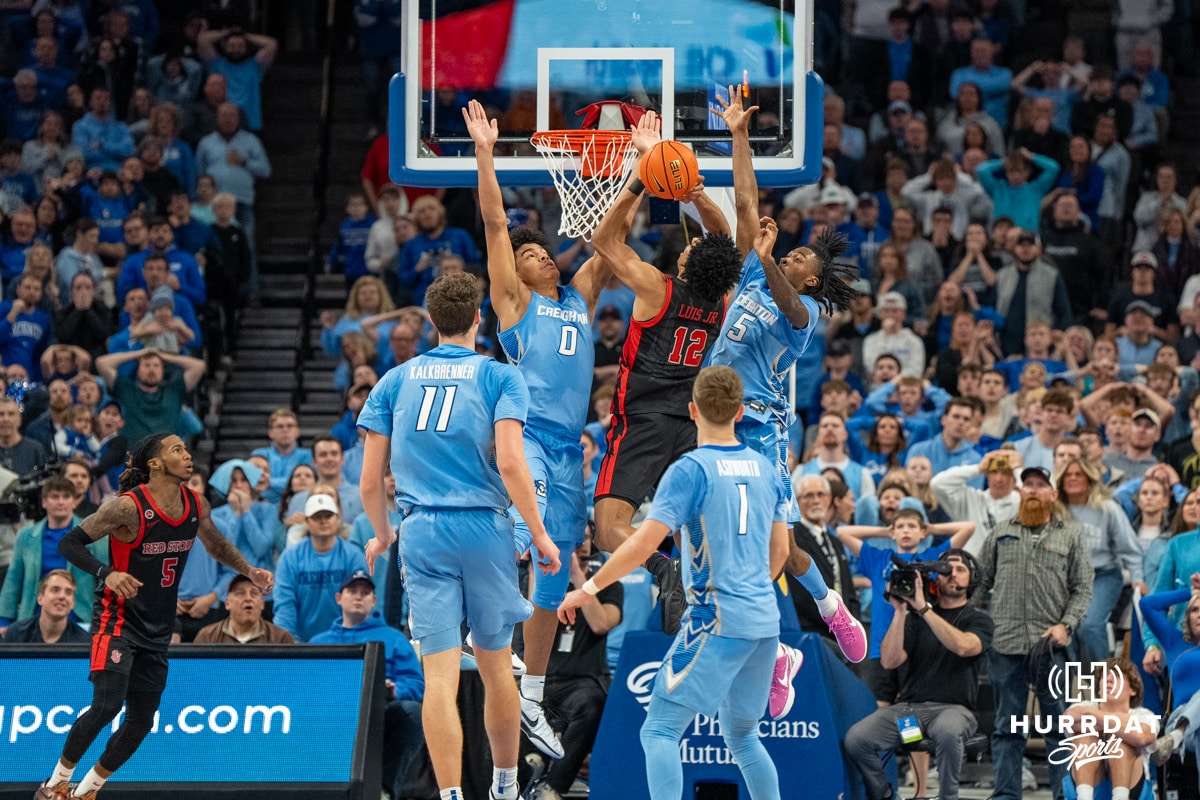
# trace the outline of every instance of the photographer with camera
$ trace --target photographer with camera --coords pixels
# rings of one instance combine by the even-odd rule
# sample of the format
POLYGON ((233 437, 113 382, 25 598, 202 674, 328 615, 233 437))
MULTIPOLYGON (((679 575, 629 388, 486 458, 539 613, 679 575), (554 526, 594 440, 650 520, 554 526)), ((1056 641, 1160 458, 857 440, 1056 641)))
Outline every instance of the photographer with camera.
MULTIPOLYGON (((862 575, 870 580, 873 598, 886 598, 890 593, 902 597, 912 594, 914 569, 908 562, 923 562, 936 559, 951 548, 962 548, 976 530, 972 522, 956 522, 928 525, 922 511, 912 508, 899 508, 891 524, 886 526, 842 526, 837 529, 837 537, 850 553, 859 558, 859 569, 862 575), (921 542, 930 534, 950 537, 924 550, 918 551, 921 542), (897 546, 895 550, 863 541, 872 537, 891 538, 897 546)), ((863 678, 882 707, 895 701, 898 688, 898 676, 881 665, 881 647, 883 638, 891 623, 893 612, 888 602, 872 602, 869 651, 863 678)))
MULTIPOLYGON (((16 402, 6 397, 0 397, 0 475, 0 484, 5 488, 0 497, 0 582, 5 576, 13 557, 13 550, 18 531, 24 522, 21 511, 21 492, 29 477, 41 470, 47 462, 49 456, 41 445, 20 435, 21 409, 16 402)), ((39 485, 45 475, 38 478, 39 485)))
POLYGON ((888 783, 881 755, 925 739, 932 741, 937 762, 940 800, 957 800, 965 740, 976 731, 975 707, 983 652, 992 644, 993 624, 989 615, 967 603, 979 584, 980 570, 974 558, 960 547, 944 551, 937 562, 911 563, 902 580, 911 579, 912 594, 888 593, 893 616, 880 646, 881 666, 892 671, 904 666, 896 704, 882 707, 850 728, 844 740, 845 752, 863 776, 868 800, 884 800, 893 797, 893 788, 888 783))

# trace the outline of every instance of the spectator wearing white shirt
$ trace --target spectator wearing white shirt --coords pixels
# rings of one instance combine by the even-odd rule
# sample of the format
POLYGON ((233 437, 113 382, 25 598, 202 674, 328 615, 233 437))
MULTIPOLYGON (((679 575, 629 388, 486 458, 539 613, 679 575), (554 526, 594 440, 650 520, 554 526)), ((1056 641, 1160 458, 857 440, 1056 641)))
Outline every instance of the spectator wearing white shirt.
POLYGON ((925 349, 922 340, 912 330, 902 327, 907 311, 907 302, 902 294, 895 292, 887 292, 880 297, 877 312, 881 322, 881 329, 866 336, 863 342, 863 362, 873 365, 881 354, 890 353, 900 361, 902 375, 921 377, 925 367, 925 349))

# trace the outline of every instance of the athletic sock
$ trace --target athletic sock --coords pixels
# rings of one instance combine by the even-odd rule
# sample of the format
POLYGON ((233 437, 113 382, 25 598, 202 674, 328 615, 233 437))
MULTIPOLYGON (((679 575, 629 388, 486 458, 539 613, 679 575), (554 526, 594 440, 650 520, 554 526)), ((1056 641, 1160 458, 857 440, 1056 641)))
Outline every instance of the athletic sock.
POLYGON ((544 686, 546 680, 545 676, 537 676, 526 674, 521 677, 520 695, 525 699, 536 702, 540 704, 543 699, 544 686))
POLYGON ((461 787, 452 787, 440 790, 440 800, 463 800, 463 795, 461 787))
POLYGON ((822 616, 831 617, 837 610, 837 604, 817 566, 810 560, 809 568, 804 574, 796 577, 803 587, 812 595, 822 616))
POLYGON ((493 780, 491 790, 493 797, 499 800, 514 800, 518 797, 517 784, 518 767, 506 768, 493 767, 493 780))
POLYGON ((1078 800, 1093 800, 1094 787, 1086 784, 1076 784, 1076 793, 1078 800))
POLYGON ((57 764, 50 779, 47 781, 46 785, 51 787, 63 782, 69 783, 75 771, 75 767, 67 767, 61 759, 57 764))
POLYGON ((1130 800, 1130 788, 1126 787, 1114 787, 1112 790, 1112 800, 1130 800))
POLYGON ((76 787, 73 796, 80 797, 91 791, 98 790, 106 783, 107 778, 100 777, 96 771, 94 766, 85 776, 76 787))

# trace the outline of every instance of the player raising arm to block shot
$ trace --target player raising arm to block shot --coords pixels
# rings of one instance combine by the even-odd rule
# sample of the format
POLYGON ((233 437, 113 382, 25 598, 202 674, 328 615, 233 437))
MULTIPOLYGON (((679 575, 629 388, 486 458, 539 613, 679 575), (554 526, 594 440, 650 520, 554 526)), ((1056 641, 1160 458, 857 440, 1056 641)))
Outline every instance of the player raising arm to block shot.
POLYGON ((72 796, 92 800, 110 776, 132 756, 153 725, 168 673, 167 649, 175 626, 179 581, 195 538, 199 537, 208 553, 219 562, 248 577, 266 593, 274 585, 272 573, 252 566, 212 523, 209 502, 183 485, 192 474, 192 459, 181 437, 160 432, 142 439, 131 454, 119 482, 120 494, 80 523, 59 543, 59 552, 68 562, 100 579, 92 621, 91 678, 94 694, 91 706, 73 725, 52 776, 37 792, 36 800, 61 800, 72 796), (69 784, 77 764, 100 733, 125 706, 125 716, 97 762, 78 785, 69 784), (104 565, 85 546, 106 536, 111 537, 112 566, 104 565))
MULTIPOLYGON (((519 369, 529 390, 529 409, 524 430, 525 457, 536 492, 539 516, 560 553, 571 553, 582 543, 587 520, 587 500, 584 488, 581 434, 587 420, 594 364, 590 322, 601 289, 611 274, 600 257, 589 257, 567 286, 559 286, 559 272, 543 232, 519 228, 510 233, 492 152, 499 133, 496 120, 488 120, 482 105, 473 99, 462 113, 477 149, 479 198, 487 242, 491 301, 498 318, 498 338, 510 363, 519 369)), ((564 757, 562 747, 541 710, 546 670, 558 626, 555 610, 567 591, 568 569, 535 581, 532 593, 533 614, 523 626, 525 673, 520 683, 522 729, 538 749, 555 759, 564 757)), ((646 114, 633 133, 633 143, 646 150, 659 140, 656 114, 646 114)), ((516 550, 522 553, 531 546, 530 528, 519 509, 515 510, 516 550)), ((533 555, 538 560, 543 554, 534 544, 533 555)))
POLYGON ((480 321, 481 287, 473 276, 461 273, 439 276, 426 293, 427 309, 440 337, 440 346, 388 372, 372 390, 356 424, 366 430, 360 492, 376 537, 365 545, 368 566, 396 539, 388 520, 382 475, 389 458, 396 485, 396 504, 404 518, 399 552, 410 602, 413 637, 420 645, 426 684, 422 715, 425 736, 443 800, 462 800, 462 727, 456 704, 464 613, 475 643, 475 656, 485 688, 485 713, 494 766, 492 799, 515 800, 521 705, 512 675, 511 642, 514 625, 529 618, 532 608, 520 594, 513 545, 513 521, 508 511, 510 501, 528 522, 543 574, 554 574, 559 568, 558 551, 542 523, 521 437, 530 396, 519 370, 474 352, 475 338, 480 321))
POLYGON ((646 520, 613 554, 610 560, 582 587, 569 593, 560 607, 559 619, 574 624, 576 608, 595 602, 595 594, 641 564, 667 535, 682 528, 687 606, 682 625, 655 678, 653 694, 641 733, 650 795, 653 800, 676 800, 683 796, 683 772, 678 742, 697 713, 718 717, 724 741, 734 757, 754 800, 773 800, 780 797, 777 772, 756 731, 766 703, 778 644, 779 614, 771 581, 781 570, 788 554, 787 502, 772 462, 737 440, 733 425, 743 414, 741 381, 729 366, 706 367, 695 380, 689 410, 697 431, 698 448, 682 456, 666 470, 646 520))
MULTIPOLYGON (((773 461, 791 508, 789 523, 799 522, 787 465, 788 431, 795 415, 784 388, 787 373, 809 346, 822 310, 846 309, 855 294, 847 283, 856 277, 856 268, 835 261, 846 249, 845 239, 837 234, 825 233, 809 246, 794 249, 777 265, 771 254, 778 234, 775 222, 767 217, 757 218, 758 192, 747 134, 749 119, 758 107, 743 108, 741 93, 731 86, 729 102, 719 98, 724 107, 724 118, 732 133, 735 200, 738 216, 737 238, 743 252, 749 249, 731 307, 706 363, 729 365, 737 371, 744 385, 746 411, 735 427, 740 440, 773 461)), ((828 587, 819 571, 793 538, 788 567, 814 598, 821 614, 848 659, 858 663, 866 657, 868 640, 860 623, 852 617, 839 594, 828 587)), ((787 704, 786 683, 777 679, 798 669, 799 655, 782 644, 770 712, 775 717, 787 704)))
MULTIPOLYGON (((741 256, 728 233, 728 224, 718 206, 704 194, 700 182, 682 199, 694 202, 709 233, 692 238, 677 261, 677 276, 670 277, 645 262, 626 243, 629 216, 640 202, 643 187, 637 178, 619 196, 595 232, 592 245, 617 276, 635 295, 632 317, 620 361, 607 448, 597 480, 595 509, 596 541, 602 549, 612 552, 633 533, 632 516, 669 466, 676 459, 696 446, 695 428, 687 416, 691 386, 719 332, 731 290, 741 270, 741 256)), ((663 630, 672 635, 678 628, 684 602, 680 591, 678 563, 654 553, 645 565, 660 584, 663 630)))

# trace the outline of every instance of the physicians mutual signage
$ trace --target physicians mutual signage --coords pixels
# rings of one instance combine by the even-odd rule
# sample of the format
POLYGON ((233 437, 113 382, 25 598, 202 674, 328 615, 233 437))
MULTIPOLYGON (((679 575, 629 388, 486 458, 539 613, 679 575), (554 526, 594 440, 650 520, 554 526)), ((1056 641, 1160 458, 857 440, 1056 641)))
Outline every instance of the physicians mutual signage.
MULTIPOLYGON (((765 716, 758 723, 758 733, 776 765, 782 787, 802 785, 805 797, 861 797, 861 783, 852 769, 844 765, 840 743, 851 725, 877 708, 870 691, 836 658, 825 643, 815 634, 783 633, 783 640, 804 652, 804 664, 794 683, 797 698, 786 718, 774 721, 765 716), (813 764, 823 765, 820 770, 810 769, 813 764)), ((672 639, 660 633, 632 632, 626 636, 592 755, 591 788, 593 797, 620 797, 624 800, 646 800, 645 763, 638 735, 650 700, 655 673, 672 639)), ((722 737, 718 720, 697 714, 685 732, 679 747, 684 767, 685 797, 693 797, 693 785, 708 783, 740 784, 743 797, 747 791, 722 737)))

